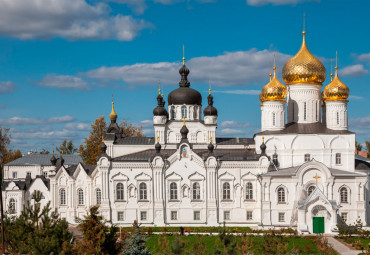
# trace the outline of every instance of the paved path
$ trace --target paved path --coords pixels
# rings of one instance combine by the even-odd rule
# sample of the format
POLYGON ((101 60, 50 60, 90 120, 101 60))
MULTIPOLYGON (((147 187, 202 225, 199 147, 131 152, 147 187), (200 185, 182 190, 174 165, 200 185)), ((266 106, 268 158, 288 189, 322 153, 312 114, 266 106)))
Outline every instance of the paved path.
POLYGON ((327 239, 328 239, 328 243, 332 244, 334 249, 342 255, 356 255, 362 252, 359 250, 351 249, 337 240, 333 237, 328 236, 327 239))

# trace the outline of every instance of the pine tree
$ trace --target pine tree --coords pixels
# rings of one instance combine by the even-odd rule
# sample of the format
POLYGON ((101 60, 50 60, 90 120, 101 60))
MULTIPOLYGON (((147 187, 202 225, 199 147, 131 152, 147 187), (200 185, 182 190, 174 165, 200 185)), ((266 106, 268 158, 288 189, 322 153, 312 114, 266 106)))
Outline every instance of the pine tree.
POLYGON ((62 254, 64 249, 70 246, 69 243, 73 235, 68 231, 68 224, 66 220, 60 219, 58 214, 55 212, 51 212, 50 201, 45 207, 41 207, 40 202, 42 198, 42 193, 39 191, 35 191, 32 196, 35 201, 33 205, 28 200, 22 211, 20 217, 8 215, 4 219, 5 231, 8 252, 15 254, 48 254, 53 253, 58 254, 62 254))
POLYGON ((118 236, 117 237, 118 228, 114 226, 109 227, 107 224, 108 222, 104 220, 100 214, 99 216, 99 206, 94 206, 89 209, 88 215, 84 216, 84 219, 77 219, 77 222, 79 222, 78 228, 82 231, 83 237, 81 241, 77 241, 74 247, 74 254, 108 254, 110 255, 119 254, 121 250, 121 244, 117 242, 118 236))
POLYGON ((136 220, 133 224, 134 230, 134 235, 133 235, 127 240, 125 249, 123 253, 125 255, 149 255, 152 253, 150 253, 145 245, 146 241, 146 238, 142 236, 140 228, 136 220))

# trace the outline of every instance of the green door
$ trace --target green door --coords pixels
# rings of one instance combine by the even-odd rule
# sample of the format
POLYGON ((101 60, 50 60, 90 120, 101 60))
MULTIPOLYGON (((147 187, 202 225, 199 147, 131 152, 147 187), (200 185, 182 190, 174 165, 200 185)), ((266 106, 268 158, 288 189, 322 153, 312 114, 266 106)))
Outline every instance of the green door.
POLYGON ((313 217, 313 233, 324 233, 325 231, 324 221, 324 217, 313 217))

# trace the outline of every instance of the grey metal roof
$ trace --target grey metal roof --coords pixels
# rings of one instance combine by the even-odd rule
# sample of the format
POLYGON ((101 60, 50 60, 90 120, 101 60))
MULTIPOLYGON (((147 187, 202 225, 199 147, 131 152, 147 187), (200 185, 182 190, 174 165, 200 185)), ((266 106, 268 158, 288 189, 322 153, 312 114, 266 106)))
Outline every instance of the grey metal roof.
MULTIPOLYGON (((51 165, 50 159, 52 155, 48 154, 29 154, 15 160, 6 164, 6 166, 15 166, 34 165, 51 165)), ((64 162, 65 165, 77 165, 78 163, 83 161, 81 157, 78 155, 62 155, 65 161, 64 162)), ((58 154, 54 156, 58 157, 58 154)))
POLYGON ((258 135, 265 135, 284 134, 354 134, 354 133, 347 130, 336 130, 328 129, 324 123, 310 123, 306 124, 300 123, 288 123, 283 130, 279 131, 265 131, 257 133, 255 134, 258 135))
MULTIPOLYGON (((259 155, 256 154, 254 149, 216 149, 212 152, 214 156, 219 158, 222 161, 254 161, 258 160, 259 156, 259 155)), ((204 149, 202 150, 196 149, 193 151, 199 155, 199 156, 203 158, 208 156, 209 154, 208 150, 204 149)))
POLYGON ((155 143, 155 138, 153 137, 120 137, 122 138, 117 138, 114 143, 114 144, 131 145, 154 145, 155 143))
MULTIPOLYGON (((118 157, 112 159, 113 162, 131 162, 129 161, 138 162, 148 162, 148 160, 157 155, 155 149, 149 149, 147 150, 141 151, 125 155, 118 157)), ((177 151, 173 149, 167 149, 165 150, 161 150, 161 155, 164 155, 169 156, 175 153, 177 151)))
POLYGON ((370 162, 370 159, 366 157, 360 156, 362 155, 355 154, 355 159, 357 159, 363 161, 370 162))
POLYGON ((219 145, 244 145, 255 144, 255 142, 253 138, 216 138, 216 144, 219 145))
MULTIPOLYGON (((96 165, 81 164, 85 170, 85 172, 89 175, 91 175, 94 170, 95 170, 96 166, 96 165)), ((67 168, 66 169, 69 175, 72 176, 75 172, 78 166, 79 165, 73 165, 67 168)))
MULTIPOLYGON (((283 169, 279 169, 276 171, 272 171, 265 174, 263 175, 266 176, 275 176, 279 177, 280 176, 295 176, 296 174, 296 172, 300 166, 296 166, 296 167, 285 168, 283 169)), ((346 177, 361 177, 365 176, 364 174, 355 172, 346 171, 330 168, 329 169, 330 173, 331 171, 332 176, 341 177, 341 176, 346 177)))

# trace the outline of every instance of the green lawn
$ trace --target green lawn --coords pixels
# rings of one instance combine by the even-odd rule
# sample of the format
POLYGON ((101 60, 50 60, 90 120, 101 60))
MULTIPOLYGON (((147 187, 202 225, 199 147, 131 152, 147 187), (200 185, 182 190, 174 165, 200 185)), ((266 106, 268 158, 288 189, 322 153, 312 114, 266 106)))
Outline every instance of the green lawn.
MULTIPOLYGON (((299 254, 321 254, 317 250, 317 248, 313 241, 309 239, 300 237, 286 237, 289 242, 289 250, 295 249, 299 251, 299 254)), ((205 244, 206 252, 205 254, 214 254, 217 236, 198 236, 194 235, 192 236, 186 236, 182 237, 186 245, 184 249, 185 254, 190 251, 192 246, 194 246, 199 239, 201 239, 201 242, 205 244)), ((156 235, 148 238, 146 245, 150 251, 154 254, 165 254, 167 253, 160 249, 158 243, 160 237, 156 235)), ((254 242, 253 250, 257 249, 258 245, 263 245, 263 237, 252 237, 254 242)), ((167 236, 169 242, 169 246, 171 246, 176 236, 167 236)), ((239 235, 237 238, 242 239, 239 235)))

